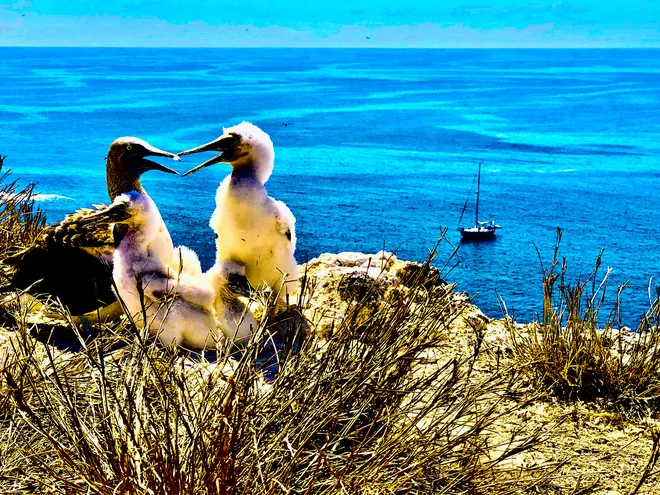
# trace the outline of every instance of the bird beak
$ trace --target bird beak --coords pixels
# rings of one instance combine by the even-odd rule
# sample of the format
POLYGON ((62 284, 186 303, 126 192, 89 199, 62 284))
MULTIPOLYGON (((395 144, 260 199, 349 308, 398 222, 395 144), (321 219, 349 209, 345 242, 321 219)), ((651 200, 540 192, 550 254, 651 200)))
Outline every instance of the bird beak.
POLYGON ((205 144, 179 153, 178 156, 193 154, 209 151, 219 151, 222 153, 194 168, 181 175, 186 176, 214 164, 227 161, 228 156, 228 152, 234 150, 241 140, 240 136, 233 134, 228 134, 222 136, 215 140, 205 144))
POLYGON ((179 175, 177 171, 165 166, 153 161, 145 159, 140 160, 140 164, 145 170, 155 170, 167 173, 179 175))
MULTIPOLYGON (((178 172, 168 167, 162 165, 153 161, 149 160, 143 158, 140 164, 148 170, 156 170, 164 172, 178 175, 178 172)), ((174 154, 157 148, 150 145, 145 146, 147 153, 145 156, 155 156, 171 158, 176 161, 181 161, 180 157, 174 154)))
POLYGON ((145 156, 157 156, 171 158, 176 161, 180 161, 179 156, 174 154, 157 148, 146 143, 144 147, 147 152, 145 156))
POLYGON ((189 170, 182 175, 182 177, 192 174, 202 169, 214 164, 219 163, 224 161, 224 153, 216 156, 189 170))
POLYGON ((197 147, 189 149, 185 151, 178 153, 178 156, 193 154, 209 151, 222 151, 225 149, 221 145, 222 140, 226 136, 222 136, 215 140, 197 147))

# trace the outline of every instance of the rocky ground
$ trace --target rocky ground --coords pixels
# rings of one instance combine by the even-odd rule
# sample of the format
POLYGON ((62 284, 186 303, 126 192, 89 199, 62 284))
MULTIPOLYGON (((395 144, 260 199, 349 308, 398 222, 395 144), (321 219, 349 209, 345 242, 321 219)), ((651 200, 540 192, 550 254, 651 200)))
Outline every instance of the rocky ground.
MULTIPOLYGON (((548 396, 541 395, 529 385, 523 382, 518 390, 524 392, 514 398, 493 397, 501 411, 515 409, 498 422, 498 430, 494 434, 504 437, 523 425, 529 431, 540 429, 545 440, 534 450, 514 457, 511 462, 520 466, 539 464, 558 465, 554 483, 561 493, 571 493, 571 487, 597 485, 596 493, 612 495, 633 493, 648 462, 652 446, 651 429, 657 425, 655 420, 632 420, 621 415, 604 411, 595 406, 581 403, 565 403, 548 396), (525 402, 532 398, 531 404, 524 407, 511 407, 525 402)), ((392 296, 392 290, 419 266, 400 260, 390 253, 382 252, 371 255, 347 252, 336 254, 324 254, 302 266, 300 272, 307 275, 314 293, 303 310, 314 331, 323 333, 340 321, 349 305, 368 292, 375 299, 385 299, 392 296)), ((451 296, 460 309, 460 316, 451 324, 444 347, 437 350, 436 360, 441 363, 456 356, 469 356, 473 351, 479 334, 483 337, 477 371, 483 376, 494 373, 509 373, 513 365, 510 349, 510 333, 502 320, 490 319, 471 303, 467 294, 454 290, 451 296)), ((656 475, 643 485, 637 493, 643 494, 660 494, 660 481, 656 475)), ((524 326, 518 325, 519 331, 524 331, 524 326)), ((435 283, 444 284, 439 278, 435 283)))
MULTIPOLYGON (((552 465, 557 467, 554 483, 558 493, 574 493, 571 488, 596 484, 598 493, 612 495, 633 493, 649 459, 652 445, 651 431, 655 424, 652 420, 635 420, 601 410, 596 406, 578 403, 564 403, 539 393, 517 376, 519 393, 510 397, 492 397, 492 401, 503 413, 492 433, 493 437, 503 439, 523 425, 529 431, 540 429, 545 440, 533 450, 513 457, 510 462, 522 468, 531 465, 552 465)), ((339 325, 349 306, 366 297, 373 300, 373 307, 390 298, 397 297, 398 286, 414 275, 419 265, 399 260, 390 253, 381 252, 371 255, 356 253, 324 254, 300 267, 300 273, 310 286, 312 295, 304 300, 301 306, 310 324, 310 331, 323 336, 339 325)), ((502 320, 491 320, 470 302, 468 295, 454 290, 449 297, 460 314, 447 330, 447 338, 430 361, 428 366, 436 366, 452 358, 471 356, 476 346, 480 351, 476 363, 478 375, 485 377, 494 374, 515 373, 510 350, 510 335, 502 320)), ((637 493, 644 494, 660 494, 660 483, 656 477, 652 477, 637 493)), ((11 351, 4 344, 12 332, 10 328, 0 328, 0 356, 11 351)), ((448 292, 452 289, 437 275, 427 282, 448 292)), ((368 304, 363 317, 368 318, 368 304)))

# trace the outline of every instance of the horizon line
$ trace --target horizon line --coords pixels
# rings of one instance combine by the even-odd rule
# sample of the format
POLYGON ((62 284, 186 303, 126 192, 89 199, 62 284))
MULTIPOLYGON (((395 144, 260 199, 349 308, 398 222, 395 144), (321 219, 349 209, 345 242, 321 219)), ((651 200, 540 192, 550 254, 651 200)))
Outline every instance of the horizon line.
POLYGON ((614 46, 610 47, 594 46, 569 46, 563 47, 541 46, 531 46, 525 47, 511 46, 447 47, 443 46, 431 47, 421 47, 413 46, 409 47, 355 46, 241 46, 226 45, 222 46, 142 46, 138 45, 122 46, 69 45, 4 45, 0 44, 0 48, 68 48, 75 49, 79 48, 94 49, 205 49, 297 49, 306 50, 310 49, 323 50, 361 49, 368 50, 620 50, 632 49, 653 50, 660 50, 660 46, 614 46))

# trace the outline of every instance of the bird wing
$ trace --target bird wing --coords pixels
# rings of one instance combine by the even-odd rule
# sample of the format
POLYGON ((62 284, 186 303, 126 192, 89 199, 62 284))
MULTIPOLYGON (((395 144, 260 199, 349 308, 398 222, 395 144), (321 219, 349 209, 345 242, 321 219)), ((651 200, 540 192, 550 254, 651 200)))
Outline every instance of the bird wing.
POLYGON ((122 195, 110 205, 94 205, 94 209, 90 208, 84 208, 66 216, 64 220, 47 228, 42 240, 47 247, 74 247, 86 249, 93 248, 101 248, 114 249, 125 233, 124 225, 114 225, 131 217, 129 210, 129 199, 122 195))
POLYGON ((231 294, 235 296, 241 296, 249 298, 251 294, 255 289, 251 286, 246 276, 240 273, 227 273, 226 287, 231 294))
POLYGON ((281 201, 272 199, 275 209, 276 225, 279 232, 285 236, 291 244, 292 251, 295 251, 296 242, 295 225, 296 220, 294 215, 285 203, 281 201))
MULTIPOLYGON (((19 251, 3 259, 3 264, 8 265, 20 264, 27 254, 48 251, 52 249, 57 249, 79 248, 87 251, 92 254, 99 253, 112 252, 117 243, 118 233, 111 223, 98 222, 94 229, 90 227, 89 222, 95 218, 101 219, 108 215, 117 215, 119 209, 124 209, 123 205, 118 208, 112 208, 106 205, 100 204, 90 208, 83 208, 68 215, 61 221, 49 226, 45 226, 42 234, 35 244, 19 251)), ((111 254, 107 258, 111 259, 111 254)))
POLYGON ((113 247, 115 243, 115 234, 112 223, 128 218, 127 213, 128 205, 124 201, 114 203, 110 206, 104 205, 94 205, 94 208, 84 208, 68 215, 60 222, 46 228, 42 238, 47 246, 60 246, 85 248, 102 247, 113 247))
POLYGON ((106 228, 110 229, 112 225, 128 220, 132 215, 130 211, 130 199, 126 196, 122 195, 115 200, 111 205, 100 209, 88 211, 88 214, 79 216, 74 222, 67 226, 68 229, 90 232, 102 226, 106 228))
POLYGON ((85 208, 72 213, 59 223, 44 228, 43 234, 35 244, 13 255, 2 260, 1 272, 11 282, 7 287, 29 290, 31 294, 47 294, 59 299, 74 315, 83 314, 114 302, 116 298, 112 285, 112 255, 117 237, 112 224, 106 222, 126 217, 127 211, 127 204, 115 205, 96 205, 92 208, 85 208))
MULTIPOLYGON (((102 247, 108 245, 112 245, 112 232, 110 228, 89 231, 82 229, 80 222, 82 219, 98 211, 97 209, 88 208, 84 208, 66 216, 62 221, 50 226, 46 227, 42 240, 49 246, 88 247, 102 247)), ((106 209, 107 205, 99 205, 98 209, 106 209)))

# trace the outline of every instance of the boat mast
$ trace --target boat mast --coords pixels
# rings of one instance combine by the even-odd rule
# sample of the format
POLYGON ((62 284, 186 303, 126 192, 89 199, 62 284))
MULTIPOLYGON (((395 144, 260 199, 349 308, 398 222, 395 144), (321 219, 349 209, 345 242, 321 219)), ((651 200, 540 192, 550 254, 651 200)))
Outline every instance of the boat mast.
POLYGON ((470 190, 466 198, 458 223, 458 227, 460 227, 461 222, 467 208, 468 204, 470 200, 472 190, 474 189, 474 185, 476 181, 477 177, 476 174, 473 178, 471 185, 470 190))
POLYGON ((480 179, 481 163, 479 163, 478 175, 477 188, 476 212, 475 219, 475 226, 478 226, 479 201, 480 189, 480 179))

